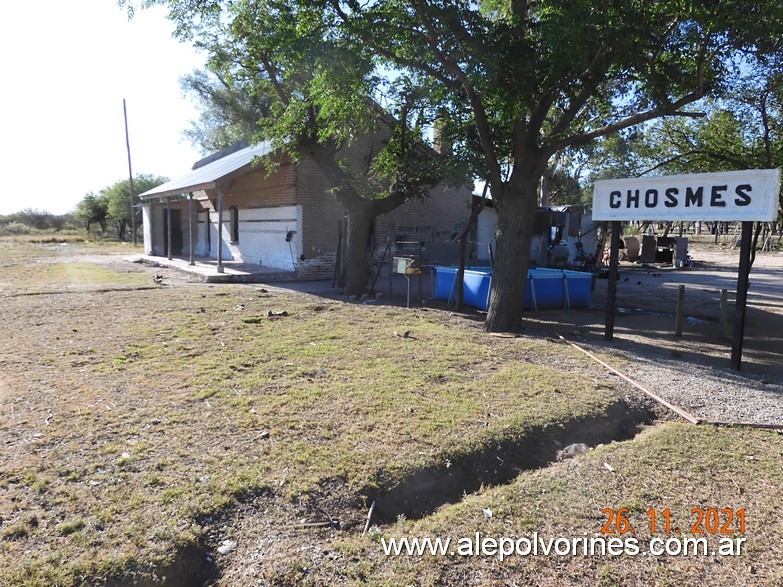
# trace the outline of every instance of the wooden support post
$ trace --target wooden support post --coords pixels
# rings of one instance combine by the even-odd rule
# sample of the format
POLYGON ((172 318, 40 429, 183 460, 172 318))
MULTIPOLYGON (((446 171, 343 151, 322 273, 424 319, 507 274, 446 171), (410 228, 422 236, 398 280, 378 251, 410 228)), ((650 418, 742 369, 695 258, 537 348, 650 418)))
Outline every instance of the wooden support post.
POLYGON ((423 273, 422 256, 422 242, 420 241, 418 242, 417 257, 418 283, 418 290, 419 304, 421 305, 423 300, 422 287, 422 277, 423 273))
POLYGON ((167 229, 167 259, 172 261, 172 240, 171 217, 171 213, 170 198, 166 197, 166 202, 167 229))
POLYGON ((223 260, 222 254, 223 246, 223 193, 222 189, 218 189, 218 223, 217 230, 218 234, 217 243, 217 273, 224 273, 223 260))
POLYGON ((730 338, 730 330, 728 320, 728 289, 721 289, 720 298, 720 314, 719 318, 722 336, 725 338, 730 338))
POLYGON ((684 303, 685 297, 685 285, 678 285, 678 292, 676 310, 675 337, 682 337, 683 328, 685 317, 684 303))
POLYGON ((616 295, 618 276, 619 244, 620 238, 620 221, 611 221, 610 264, 608 278, 605 326, 605 339, 609 341, 613 340, 614 321, 615 315, 616 295))
POLYGON ((750 262, 753 221, 742 221, 742 229, 737 295, 735 305, 734 327, 731 362, 731 368, 737 371, 741 370, 741 361, 743 346, 748 286, 749 288, 749 275, 751 267, 750 262))
POLYGON ((193 194, 191 191, 188 195, 188 212, 189 240, 189 265, 194 267, 195 263, 194 261, 193 224, 193 194))
POLYGON ((393 254, 391 250, 391 237, 387 237, 387 246, 390 252, 389 275, 388 281, 389 291, 388 295, 390 300, 392 298, 393 288, 393 269, 394 259, 393 254))
POLYGON ((340 270, 342 263, 342 224, 343 224, 342 220, 338 220, 338 236, 336 252, 335 259, 335 265, 333 273, 332 288, 342 285, 338 281, 340 274, 340 270))

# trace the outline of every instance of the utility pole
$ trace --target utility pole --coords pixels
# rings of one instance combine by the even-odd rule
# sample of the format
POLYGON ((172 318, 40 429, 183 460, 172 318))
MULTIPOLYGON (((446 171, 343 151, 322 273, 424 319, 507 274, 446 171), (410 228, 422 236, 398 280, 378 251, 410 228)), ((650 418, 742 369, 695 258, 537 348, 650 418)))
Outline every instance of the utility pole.
POLYGON ((134 190, 132 169, 131 160, 131 154, 129 141, 128 126, 126 103, 125 99, 123 97, 123 107, 125 126, 125 135, 128 160, 129 176, 130 202, 130 211, 131 225, 133 236, 133 242, 134 248, 137 244, 137 236, 135 215, 134 202, 134 190))

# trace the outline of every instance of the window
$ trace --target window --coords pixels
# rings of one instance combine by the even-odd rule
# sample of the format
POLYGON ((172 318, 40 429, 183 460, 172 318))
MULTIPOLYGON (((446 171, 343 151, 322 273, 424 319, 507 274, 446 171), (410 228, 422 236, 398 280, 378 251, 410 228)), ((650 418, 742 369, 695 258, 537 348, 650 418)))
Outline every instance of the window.
POLYGON ((231 241, 235 243, 239 241, 239 211, 237 207, 233 207, 229 209, 230 215, 230 235, 231 241))

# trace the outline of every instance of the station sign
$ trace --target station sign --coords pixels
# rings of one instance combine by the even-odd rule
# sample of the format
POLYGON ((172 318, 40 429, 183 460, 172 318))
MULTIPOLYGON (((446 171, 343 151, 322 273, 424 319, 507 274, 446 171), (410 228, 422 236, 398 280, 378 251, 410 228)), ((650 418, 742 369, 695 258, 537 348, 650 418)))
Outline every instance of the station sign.
POLYGON ((660 221, 773 221, 777 218, 779 207, 780 169, 769 169, 633 178, 595 181, 592 218, 597 221, 645 220, 660 221))

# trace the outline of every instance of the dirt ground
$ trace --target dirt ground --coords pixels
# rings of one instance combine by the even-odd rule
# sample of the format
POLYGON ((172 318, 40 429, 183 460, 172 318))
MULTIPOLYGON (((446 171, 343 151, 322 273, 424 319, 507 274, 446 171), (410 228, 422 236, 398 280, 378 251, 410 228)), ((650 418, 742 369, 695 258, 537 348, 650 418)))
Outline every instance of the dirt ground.
MULTIPOLYGON (((164 330, 143 312, 128 312, 135 304, 187 323, 224 354, 230 317, 251 308, 249 299, 266 308, 273 299, 313 305, 322 302, 287 285, 238 285, 215 302, 215 291, 196 278, 173 270, 147 267, 123 260, 128 251, 68 253, 68 247, 51 246, 51 258, 32 252, 28 263, 22 251, 0 271, 0 297, 6 309, 14 312, 15 327, 5 326, 5 342, 0 348, 0 397, 9 409, 0 415, 0 425, 7 427, 5 470, 21 470, 24 458, 47 464, 19 479, 16 473, 0 477, 0 489, 13 488, 15 495, 3 513, 20 548, 50 524, 62 543, 69 536, 79 537, 82 528, 97 528, 100 542, 83 545, 85 561, 92 550, 130 543, 126 536, 111 534, 111 515, 101 511, 101 502, 138 501, 139 520, 128 519, 127 526, 136 530, 141 545, 147 541, 142 499, 161 501, 183 490, 173 469, 174 455, 188 462, 193 485, 218 483, 208 476, 256 465, 242 461, 263 444, 265 430, 256 427, 259 416, 238 389, 224 412, 206 395, 176 407, 192 390, 167 385, 141 403, 131 398, 130 389, 147 389, 158 374, 146 371, 142 360, 147 351, 126 333, 142 328, 159 354, 174 348, 186 357, 202 356, 204 351, 176 330, 164 330), (161 424, 191 421, 187 436, 172 438, 161 424), (82 389, 89 403, 81 404, 53 389, 82 389), (102 429, 71 430, 73 422, 110 422, 102 429), (83 502, 93 500, 96 511, 77 515, 83 502), (246 409, 247 422, 233 423, 236 412, 246 409), (112 306, 95 299, 94 293, 105 293, 112 306), (161 295, 169 288, 178 288, 180 297, 161 295), (163 275, 163 287, 151 281, 154 274, 163 275), (167 447, 165 456, 157 450, 158 445, 167 447), (248 446, 237 446, 238 437, 248 446)), ((738 250, 705 242, 691 245, 692 269, 622 264, 619 282, 614 342, 603 343, 605 280, 597 281, 593 309, 526 314, 524 333, 543 340, 558 332, 574 341, 641 355, 662 351, 710 366, 728 368, 731 346, 719 322, 719 291, 727 288, 732 303, 735 296, 738 250), (686 315, 693 318, 680 339, 674 336, 674 306, 679 284, 686 286, 686 315)), ((325 513, 299 503, 260 494, 232 507, 230 520, 206 520, 209 552, 240 537, 231 556, 223 557, 221 585, 244 585, 261 573, 261 567, 277 560, 284 568, 304 552, 316 552, 319 560, 350 561, 351 553, 333 551, 332 527, 303 527, 315 520, 322 524, 325 513)), ((783 253, 758 254, 751 277, 742 369, 750 375, 783 378, 783 253)), ((357 497, 340 484, 323 489, 334 512, 350 516, 351 528, 361 528, 365 503, 357 509, 357 497)), ((174 516, 163 505, 155 524, 149 524, 149 535, 164 539, 195 524, 194 519, 174 516)), ((482 314, 451 315, 447 305, 431 308, 457 326, 479 334, 482 314)), ((50 566, 62 564, 55 553, 34 553, 27 550, 18 555, 40 560, 53 556, 50 566)), ((250 369, 236 355, 224 360, 240 373, 250 369)), ((344 298, 329 288, 319 292, 328 304, 344 298)), ((540 360, 567 361, 558 352, 540 352, 540 360)), ((173 366, 159 378, 174 381, 182 367, 173 366)), ((194 512, 205 508, 193 489, 194 512)), ((94 581, 117 570, 97 569, 94 581)), ((241 487, 246 479, 228 479, 241 487)), ((167 553, 153 553, 165 562, 167 553)), ((421 454, 432 449, 422 443, 421 454)), ((291 576, 285 584, 298 584, 291 576)))
MULTIPOLYGON (((690 254, 694 261, 693 267, 675 269, 670 266, 645 266, 637 263, 621 262, 617 294, 613 348, 625 348, 636 345, 636 352, 643 353, 646 346, 653 350, 686 353, 689 358, 703 364, 729 368, 731 359, 739 254, 738 249, 704 240, 690 244, 690 254), (696 320, 685 321, 682 337, 675 337, 675 311, 679 285, 685 285, 685 316, 696 320), (720 296, 723 289, 728 290, 728 327, 724 329, 720 321, 720 296)), ((783 252, 767 252, 757 254, 750 277, 742 359, 742 369, 744 373, 783 377, 783 252)), ((531 328, 544 327, 598 342, 604 340, 605 311, 607 279, 599 279, 596 284, 592 309, 532 314, 526 317, 531 328)))

